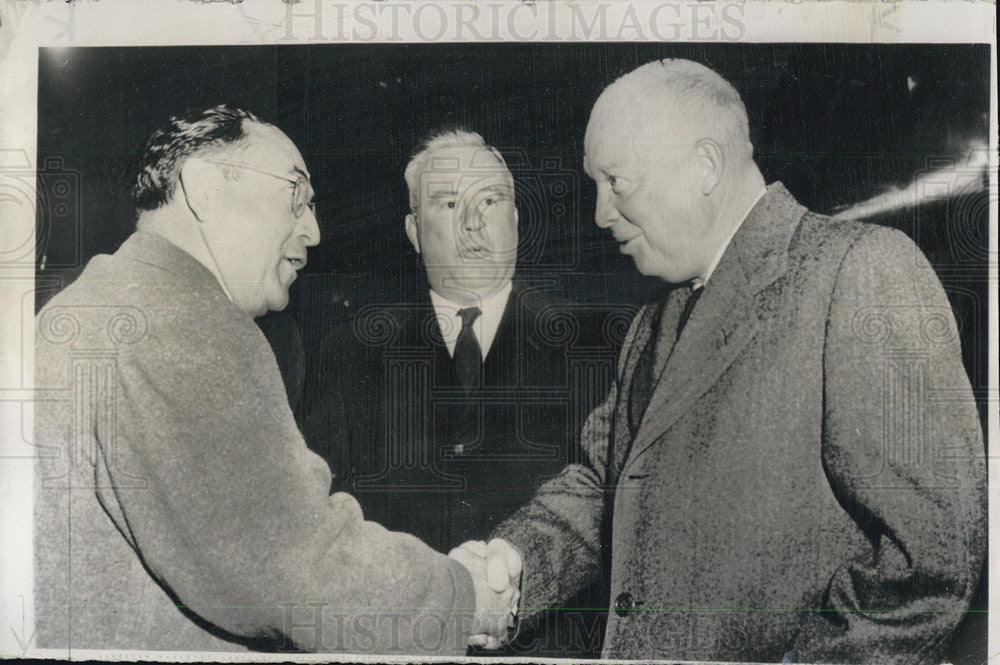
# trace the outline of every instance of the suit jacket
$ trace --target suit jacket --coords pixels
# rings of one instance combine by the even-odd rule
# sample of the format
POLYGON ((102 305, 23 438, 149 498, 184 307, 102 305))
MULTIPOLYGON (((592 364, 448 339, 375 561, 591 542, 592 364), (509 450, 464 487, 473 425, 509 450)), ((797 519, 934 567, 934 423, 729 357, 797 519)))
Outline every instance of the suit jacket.
MULTIPOLYGON (((412 304, 376 304, 361 310, 350 324, 331 330, 320 353, 313 400, 305 412, 303 430, 308 444, 331 464, 337 489, 347 490, 359 499, 366 517, 389 528, 414 534, 433 547, 445 552, 470 539, 480 540, 530 498, 542 483, 557 475, 566 464, 581 459, 575 440, 581 424, 609 386, 617 347, 612 336, 602 335, 603 312, 551 301, 543 292, 516 279, 493 343, 484 361, 482 388, 465 394, 440 332, 430 297, 412 304)), ((582 612, 574 620, 597 638, 535 636, 531 653, 597 653, 590 642, 600 641, 597 612, 582 612)), ((587 595, 573 600, 572 607, 607 606, 598 586, 587 595)), ((545 625, 556 626, 560 618, 546 617, 545 625)))
POLYGON ((611 613, 605 640, 605 658, 678 658, 777 662, 792 651, 799 662, 936 662, 974 591, 985 550, 985 469, 981 432, 950 306, 931 267, 909 239, 899 232, 865 224, 835 221, 806 212, 779 183, 771 186, 735 235, 678 340, 673 338, 684 289, 644 308, 634 320, 619 359, 617 378, 604 403, 590 416, 581 436, 587 463, 570 466, 494 534, 512 542, 524 555, 523 607, 547 607, 570 592, 597 567, 602 518, 611 521, 611 613), (672 349, 635 433, 628 424, 629 391, 642 349, 655 341, 651 323, 660 309, 665 320, 663 344, 672 349))
POLYGON ((131 236, 113 256, 95 256, 79 278, 39 312, 35 385, 40 398, 36 404, 35 595, 39 646, 53 648, 188 650, 294 649, 337 652, 463 654, 475 596, 470 576, 461 566, 415 539, 364 520, 357 501, 343 493, 330 496, 327 464, 307 449, 295 425, 274 355, 254 322, 231 303, 211 273, 190 256, 158 236, 140 232, 131 236))

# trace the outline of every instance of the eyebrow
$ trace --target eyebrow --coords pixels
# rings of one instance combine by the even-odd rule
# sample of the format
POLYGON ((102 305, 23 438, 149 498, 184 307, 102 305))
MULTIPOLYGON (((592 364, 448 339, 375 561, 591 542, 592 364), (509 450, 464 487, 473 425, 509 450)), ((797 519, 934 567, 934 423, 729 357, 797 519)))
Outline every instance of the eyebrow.
POLYGON ((603 168, 595 169, 592 163, 593 159, 588 153, 584 153, 583 168, 585 173, 593 179, 598 175, 608 175, 613 173, 617 174, 620 170, 621 166, 619 161, 612 161, 604 165, 603 168))
POLYGON ((590 177, 595 180, 599 177, 607 177, 613 175, 617 178, 622 178, 619 166, 617 163, 611 163, 600 169, 598 169, 594 172, 584 169, 590 177))

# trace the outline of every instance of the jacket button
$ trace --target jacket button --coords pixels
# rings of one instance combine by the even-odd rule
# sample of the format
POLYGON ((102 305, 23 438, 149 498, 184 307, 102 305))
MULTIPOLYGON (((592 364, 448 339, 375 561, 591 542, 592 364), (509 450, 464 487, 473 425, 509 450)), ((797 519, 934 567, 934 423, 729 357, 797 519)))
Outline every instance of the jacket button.
POLYGON ((631 594, 627 592, 623 592, 616 597, 615 602, 615 611, 618 616, 625 617, 629 612, 638 608, 642 603, 635 601, 631 594))

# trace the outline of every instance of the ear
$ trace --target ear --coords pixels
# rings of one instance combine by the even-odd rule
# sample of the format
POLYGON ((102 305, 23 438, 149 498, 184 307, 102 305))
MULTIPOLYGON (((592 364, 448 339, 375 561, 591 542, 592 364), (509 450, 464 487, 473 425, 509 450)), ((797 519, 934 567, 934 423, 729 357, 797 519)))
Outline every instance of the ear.
POLYGON ((725 167, 725 156, 721 147, 714 139, 700 139, 696 144, 697 149, 701 191, 703 195, 709 195, 717 187, 723 176, 725 167))
POLYGON ((211 209, 215 199, 213 195, 217 188, 216 179, 221 176, 220 171, 196 156, 186 159, 182 166, 179 175, 180 192, 183 196, 188 207, 197 219, 202 222, 212 218, 211 209))
POLYGON ((418 255, 421 253, 417 223, 414 213, 408 213, 405 218, 405 226, 406 234, 418 255))

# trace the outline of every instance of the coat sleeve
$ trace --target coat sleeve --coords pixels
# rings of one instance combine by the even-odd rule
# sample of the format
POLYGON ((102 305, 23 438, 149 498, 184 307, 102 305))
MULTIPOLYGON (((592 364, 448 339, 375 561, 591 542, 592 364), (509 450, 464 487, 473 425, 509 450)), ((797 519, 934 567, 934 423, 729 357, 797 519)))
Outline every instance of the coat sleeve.
MULTIPOLYGON (((540 487, 531 501, 496 529, 491 536, 505 539, 521 554, 523 563, 522 592, 520 603, 520 617, 525 620, 549 608, 558 607, 596 579, 601 567, 601 530, 607 496, 607 464, 612 434, 612 425, 618 394, 617 385, 613 384, 605 400, 593 410, 584 423, 580 436, 583 464, 569 464, 559 475, 540 487)), ((619 357, 618 381, 620 381, 623 362, 643 314, 644 309, 634 317, 619 357)))
POLYGON ((222 320, 206 335, 206 322, 177 318, 150 328, 148 337, 118 359, 118 421, 105 423, 98 435, 101 456, 97 466, 98 496, 104 508, 155 579, 183 609, 235 641, 265 641, 271 648, 386 654, 464 654, 475 599, 471 579, 463 567, 409 535, 390 531, 364 519, 357 501, 346 493, 329 494, 331 475, 322 460, 306 448, 287 404, 279 372, 262 336, 249 321, 222 320))
POLYGON ((974 399, 962 363, 957 328, 946 295, 925 257, 903 233, 883 228, 864 233, 846 253, 836 279, 830 307, 824 353, 824 413, 821 461, 834 496, 864 535, 865 544, 833 571, 820 600, 821 611, 804 614, 795 649, 801 662, 935 662, 970 602, 986 550, 986 495, 984 447, 974 399))

